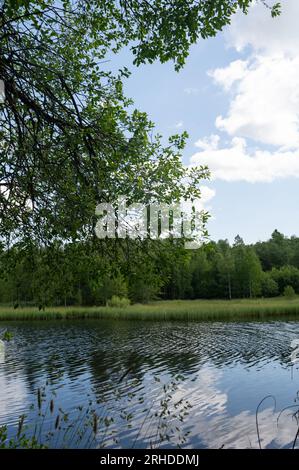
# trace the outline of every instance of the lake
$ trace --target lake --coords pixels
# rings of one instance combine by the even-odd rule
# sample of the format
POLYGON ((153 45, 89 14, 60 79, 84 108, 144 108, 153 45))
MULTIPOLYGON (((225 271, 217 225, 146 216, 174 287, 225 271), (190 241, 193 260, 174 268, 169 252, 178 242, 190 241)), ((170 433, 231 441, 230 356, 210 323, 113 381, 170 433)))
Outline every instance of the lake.
POLYGON ((0 367, 0 425, 7 424, 10 437, 15 435, 20 415, 26 414, 27 434, 35 434, 39 441, 51 447, 127 447, 240 448, 258 447, 256 423, 256 409, 263 398, 273 394, 277 403, 270 397, 261 404, 258 414, 260 441, 262 448, 292 447, 297 428, 295 416, 299 386, 299 369, 290 362, 291 341, 299 337, 299 322, 189 322, 149 322, 86 320, 82 321, 9 322, 0 324, 0 332, 6 328, 14 334, 13 340, 6 344, 5 361, 0 367))

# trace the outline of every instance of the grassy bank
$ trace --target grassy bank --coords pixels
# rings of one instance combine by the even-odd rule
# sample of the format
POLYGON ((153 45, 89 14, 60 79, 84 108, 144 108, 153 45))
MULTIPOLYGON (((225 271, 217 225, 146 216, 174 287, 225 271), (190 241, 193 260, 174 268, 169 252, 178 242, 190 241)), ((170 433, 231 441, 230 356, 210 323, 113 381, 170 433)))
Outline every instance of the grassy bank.
POLYGON ((32 307, 14 309, 9 307, 0 307, 0 321, 17 320, 50 320, 54 319, 58 320, 89 319, 112 319, 135 320, 182 320, 187 321, 224 320, 274 319, 285 318, 299 319, 299 296, 297 298, 290 300, 284 298, 245 300, 234 300, 230 301, 222 300, 167 301, 160 301, 145 305, 136 304, 123 309, 119 308, 105 307, 50 307, 45 309, 45 311, 40 311, 32 307))

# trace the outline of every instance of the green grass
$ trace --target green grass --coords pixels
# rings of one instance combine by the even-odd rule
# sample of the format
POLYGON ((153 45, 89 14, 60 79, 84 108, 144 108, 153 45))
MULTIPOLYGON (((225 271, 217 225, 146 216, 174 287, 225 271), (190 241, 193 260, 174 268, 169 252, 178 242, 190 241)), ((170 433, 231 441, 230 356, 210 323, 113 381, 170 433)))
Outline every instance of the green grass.
POLYGON ((0 321, 17 320, 63 320, 86 319, 145 320, 186 321, 229 320, 280 319, 284 318, 299 319, 299 297, 290 300, 282 297, 271 299, 254 299, 234 300, 230 301, 224 300, 196 300, 159 301, 146 305, 137 304, 129 306, 125 308, 101 307, 48 307, 43 311, 30 307, 14 309, 9 307, 0 307, 0 321))

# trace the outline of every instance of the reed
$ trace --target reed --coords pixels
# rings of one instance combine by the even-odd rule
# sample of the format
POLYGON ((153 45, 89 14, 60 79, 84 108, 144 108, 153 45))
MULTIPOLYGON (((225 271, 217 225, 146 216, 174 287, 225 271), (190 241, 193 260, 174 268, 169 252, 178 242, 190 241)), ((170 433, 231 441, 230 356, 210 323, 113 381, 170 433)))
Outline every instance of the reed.
POLYGON ((129 320, 174 321, 237 321, 241 320, 278 319, 282 318, 299 319, 299 297, 292 299, 281 298, 263 299, 221 300, 192 300, 159 301, 144 305, 138 304, 127 306, 126 308, 108 307, 79 307, 75 306, 65 307, 48 307, 43 311, 30 307, 14 309, 9 307, 0 307, 0 321, 15 321, 20 320, 24 321, 41 320, 72 320, 95 319, 129 320))
POLYGON ((142 379, 135 378, 136 389, 127 394, 128 386, 122 387, 120 382, 126 382, 128 374, 123 374, 119 381, 119 388, 116 392, 113 408, 108 408, 105 399, 100 400, 90 396, 83 406, 72 407, 65 413, 57 401, 56 395, 48 384, 36 391, 36 402, 31 404, 28 408, 27 413, 20 416, 16 428, 15 424, 0 426, 0 449, 51 449, 108 448, 112 441, 114 446, 121 447, 123 436, 128 435, 127 445, 132 448, 142 445, 152 449, 169 442, 179 448, 186 444, 189 432, 180 428, 189 415, 192 405, 184 396, 177 400, 177 393, 185 376, 178 374, 168 379, 163 380, 156 376, 152 377, 156 383, 155 395, 150 398, 148 404, 144 403, 135 417, 137 403, 140 407, 140 397, 137 391, 141 388, 142 379), (132 431, 135 422, 136 430, 132 431), (137 416, 141 416, 140 423, 137 416))

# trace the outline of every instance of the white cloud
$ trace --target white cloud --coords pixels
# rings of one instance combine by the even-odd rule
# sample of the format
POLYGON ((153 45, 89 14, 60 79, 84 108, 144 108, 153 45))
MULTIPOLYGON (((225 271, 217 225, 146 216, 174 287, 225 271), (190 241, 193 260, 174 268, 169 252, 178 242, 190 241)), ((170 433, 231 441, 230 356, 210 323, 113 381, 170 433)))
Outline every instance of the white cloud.
POLYGON ((184 88, 184 93, 188 94, 189 95, 197 95, 199 91, 198 88, 192 87, 186 87, 188 88, 184 88))
POLYGON ((199 139, 196 143, 195 141, 195 146, 203 150, 206 150, 217 149, 219 144, 220 138, 218 135, 212 134, 209 138, 205 137, 204 139, 199 139))
POLYGON ((227 132, 229 135, 245 137, 267 144, 289 148, 297 148, 299 144, 299 36, 297 21, 299 14, 299 0, 285 0, 282 6, 282 13, 280 17, 273 19, 266 8, 260 2, 256 2, 250 9, 248 17, 240 13, 233 18, 232 25, 227 31, 226 35, 229 45, 239 51, 249 46, 248 60, 239 60, 231 62, 228 67, 217 69, 209 73, 224 90, 231 90, 233 95, 227 116, 218 116, 216 120, 216 127, 227 132))
POLYGON ((248 61, 241 60, 237 60, 232 62, 228 67, 216 69, 208 72, 208 75, 212 77, 216 82, 224 87, 224 89, 228 91, 235 82, 242 79, 247 75, 248 71, 247 66, 248 68, 248 61))
POLYGON ((209 204, 211 200, 215 197, 216 193, 216 191, 208 186, 203 185, 199 187, 201 194, 201 195, 200 199, 193 200, 192 202, 190 201, 186 201, 182 200, 181 205, 182 209, 186 211, 187 213, 191 213, 191 208, 193 207, 199 212, 204 211, 208 211, 212 208, 209 204))
MULTIPOLYGON (((256 418, 255 413, 245 409, 237 414, 231 414, 229 407, 229 395, 220 389, 219 385, 224 373, 218 369, 205 366, 200 369, 200 373, 196 379, 182 384, 172 397, 174 402, 181 400, 187 400, 193 407, 192 412, 188 418, 189 422, 190 440, 200 438, 207 448, 220 448, 231 449, 258 448, 259 446, 256 429, 256 418)), ((296 420, 292 420, 286 413, 280 416, 279 426, 277 426, 278 411, 273 410, 272 403, 266 403, 266 407, 259 411, 258 417, 260 436, 262 448, 271 447, 281 448, 293 442, 297 429, 296 420)))
POLYGON ((234 137, 229 146, 221 147, 219 146, 215 147, 215 136, 212 136, 210 147, 207 139, 205 142, 205 147, 191 157, 191 164, 201 164, 208 165, 212 174, 212 179, 220 179, 226 181, 244 181, 252 183, 257 182, 271 182, 276 179, 282 178, 293 177, 299 178, 299 149, 292 151, 279 150, 272 152, 265 150, 251 150, 247 147, 245 139, 234 137))
POLYGON ((184 123, 183 121, 179 121, 173 126, 177 129, 179 129, 183 127, 184 123))
POLYGON ((182 207, 186 209, 188 212, 188 207, 190 212, 191 211, 191 207, 194 206, 197 212, 206 211, 210 211, 211 209, 211 205, 209 204, 216 194, 215 190, 207 186, 202 186, 198 189, 200 189, 201 195, 200 199, 195 200, 191 202, 182 202, 182 207))
POLYGON ((201 186, 200 188, 201 194, 201 201, 204 205, 205 204, 215 197, 216 191, 213 189, 209 187, 205 186, 201 186))
POLYGON ((242 69, 239 61, 231 63, 229 67, 222 69, 218 69, 213 72, 213 78, 226 89, 231 89, 234 84, 235 89, 228 113, 225 117, 219 115, 216 120, 216 127, 227 132, 230 136, 243 136, 267 144, 292 148, 299 146, 299 54, 297 58, 259 56, 253 59, 252 64, 242 62, 242 69))
POLYGON ((229 144, 220 146, 220 136, 214 135, 199 140, 194 144, 201 150, 191 157, 192 163, 208 164, 213 177, 228 181, 245 181, 252 182, 263 181, 270 182, 278 178, 299 177, 299 32, 297 21, 299 14, 299 0, 285 0, 282 5, 282 17, 272 19, 268 9, 259 2, 255 2, 247 16, 241 13, 236 15, 226 33, 226 39, 229 45, 237 51, 242 51, 242 58, 233 61, 227 66, 207 72, 224 92, 229 93, 230 101, 226 114, 216 116, 215 124, 217 129, 227 133, 230 137, 229 144), (252 139, 260 148, 250 149, 245 139, 252 139))
POLYGON ((8 377, 1 373, 0 378, 0 426, 9 424, 13 421, 16 414, 19 416, 22 414, 28 405, 28 394, 26 390, 25 381, 21 374, 16 374, 16 376, 8 377), (14 400, 9 399, 6 397, 14 397, 14 400))
MULTIPOLYGON (((260 1, 255 3, 250 8, 247 16, 240 12, 233 17, 231 24, 227 30, 226 35, 226 39, 229 45, 233 47, 238 51, 242 51, 245 47, 249 46, 259 53, 262 52, 268 55, 287 55, 295 57, 298 55, 299 44, 298 25, 299 4, 298 0, 283 0, 282 5, 281 16, 273 19, 268 11, 260 1)), ((272 4, 276 2, 272 0, 272 4)))

